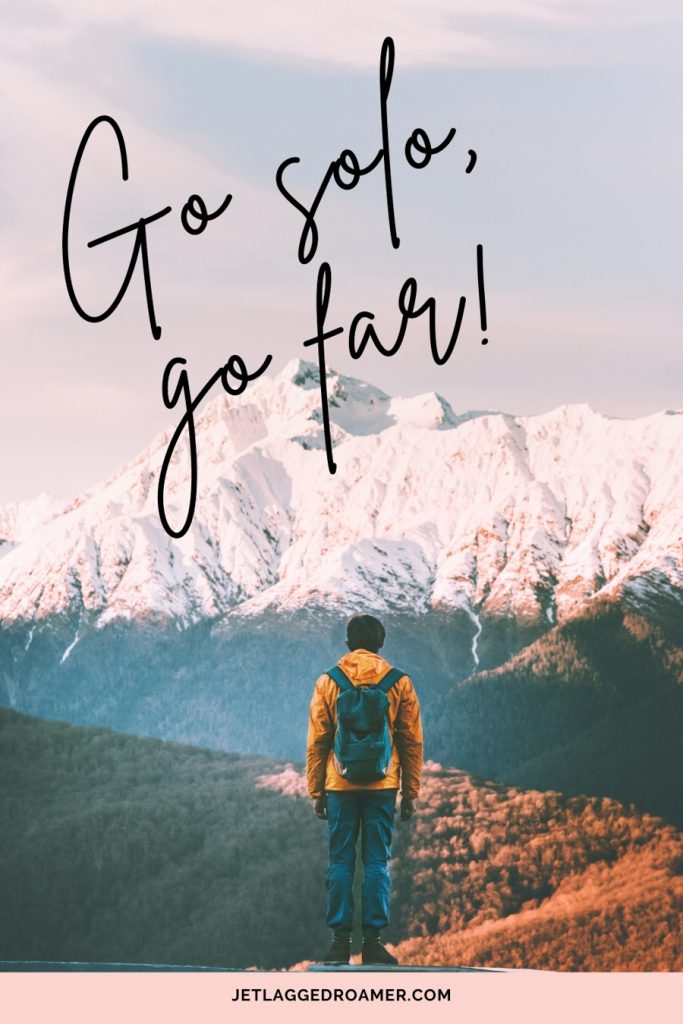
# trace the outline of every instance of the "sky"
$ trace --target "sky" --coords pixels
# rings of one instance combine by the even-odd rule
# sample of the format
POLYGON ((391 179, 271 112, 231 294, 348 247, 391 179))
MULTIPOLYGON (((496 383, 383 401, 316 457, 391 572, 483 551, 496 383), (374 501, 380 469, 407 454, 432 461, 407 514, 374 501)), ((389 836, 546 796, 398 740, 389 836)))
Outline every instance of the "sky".
POLYGON ((483 408, 530 416, 566 403, 585 402, 607 416, 635 417, 682 406, 681 202, 682 16, 678 3, 549 0, 393 0, 326 2, 112 1, 4 2, 0 16, 1 153, 0 166, 0 336, 2 340, 0 502, 28 499, 46 490, 68 497, 95 484, 144 448, 174 417, 161 402, 161 379, 168 360, 183 356, 194 392, 234 353, 255 369, 272 354, 271 374, 294 358, 316 358, 302 343, 315 334, 316 276, 324 259, 333 273, 327 325, 345 330, 326 344, 328 366, 364 379, 395 395, 437 391, 459 412, 483 408), (74 192, 69 248, 75 288, 86 310, 104 310, 119 287, 132 248, 129 235, 88 250, 86 242, 171 205, 171 213, 147 228, 151 278, 161 338, 150 333, 139 266, 117 311, 101 324, 80 319, 69 301, 62 268, 61 237, 67 182, 86 125, 102 113, 114 118, 125 136, 130 178, 123 183, 114 135, 105 125, 92 134, 74 192), (310 204, 331 161, 350 148, 366 166, 381 146, 378 70, 382 39, 395 40, 396 64, 386 107, 399 249, 391 247, 382 165, 347 192, 331 184, 319 205, 317 255, 305 266, 296 259, 302 216, 278 194, 274 176, 281 161, 296 156, 284 179, 303 204, 310 204), (445 348, 461 295, 467 299, 462 326, 452 357, 441 367, 432 362, 424 317, 411 323, 400 351, 390 359, 368 349, 358 361, 349 356, 347 328, 355 313, 370 310, 385 342, 399 330, 398 294, 409 276, 417 280, 419 301, 436 298, 438 341, 445 348), (456 137, 425 169, 412 169, 404 158, 404 143, 418 126, 439 142, 452 127, 456 137), (182 228, 179 211, 194 192, 213 210, 230 192, 231 206, 199 236, 182 228), (489 344, 482 345, 476 270, 476 245, 483 245, 489 344), (478 155, 472 174, 465 174, 470 148, 478 155))

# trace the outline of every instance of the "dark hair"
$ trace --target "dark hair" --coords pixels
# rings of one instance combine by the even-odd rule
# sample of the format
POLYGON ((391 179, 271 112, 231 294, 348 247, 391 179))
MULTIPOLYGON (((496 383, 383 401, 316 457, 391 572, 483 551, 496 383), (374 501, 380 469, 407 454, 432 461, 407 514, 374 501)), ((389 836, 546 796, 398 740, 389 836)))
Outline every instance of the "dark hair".
POLYGON ((381 622, 373 616, 364 614, 356 614, 350 618, 347 624, 347 645, 351 651, 361 648, 376 653, 381 649, 385 639, 385 630, 381 622))

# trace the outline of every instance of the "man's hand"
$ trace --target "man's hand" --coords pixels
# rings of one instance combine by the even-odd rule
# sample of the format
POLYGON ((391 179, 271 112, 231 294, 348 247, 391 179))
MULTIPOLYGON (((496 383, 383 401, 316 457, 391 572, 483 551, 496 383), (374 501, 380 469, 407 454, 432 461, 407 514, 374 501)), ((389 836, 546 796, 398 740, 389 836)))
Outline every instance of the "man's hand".
POLYGON ((401 803, 401 810, 400 817, 401 821, 406 821, 412 817, 415 812, 415 801, 412 799, 407 797, 403 797, 401 803))
POLYGON ((328 816, 327 811, 327 800, 324 794, 314 799, 314 811, 316 816, 322 819, 327 819, 328 816))

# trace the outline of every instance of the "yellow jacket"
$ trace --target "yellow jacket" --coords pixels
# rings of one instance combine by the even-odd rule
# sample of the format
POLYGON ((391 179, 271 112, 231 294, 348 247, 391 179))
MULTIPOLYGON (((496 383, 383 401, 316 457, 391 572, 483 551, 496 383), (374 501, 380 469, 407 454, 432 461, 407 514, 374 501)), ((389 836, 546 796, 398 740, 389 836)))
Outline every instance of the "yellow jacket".
MULTIPOLYGON (((317 679, 310 707, 306 758, 308 791, 311 798, 317 798, 326 790, 359 790, 401 788, 403 797, 415 799, 420 790, 423 759, 423 737, 419 702, 411 681, 406 674, 386 693, 389 701, 388 720, 392 743, 392 755, 387 775, 381 780, 361 785, 352 783, 342 777, 334 768, 333 748, 336 726, 336 704, 339 688, 326 673, 317 679)), ((378 654, 359 649, 343 656, 337 663, 354 685, 375 685, 392 666, 378 654)))

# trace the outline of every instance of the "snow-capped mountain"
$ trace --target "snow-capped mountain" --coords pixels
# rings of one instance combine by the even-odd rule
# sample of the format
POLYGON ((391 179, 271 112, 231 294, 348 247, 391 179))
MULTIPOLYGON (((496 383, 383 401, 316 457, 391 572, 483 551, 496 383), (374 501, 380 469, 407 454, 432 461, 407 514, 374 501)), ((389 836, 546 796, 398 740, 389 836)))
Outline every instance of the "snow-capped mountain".
POLYGON ((36 498, 21 502, 11 502, 0 506, 0 557, 23 540, 27 538, 37 529, 67 510, 72 503, 63 498, 44 492, 36 498))
MULTIPOLYGON (((328 387, 337 473, 331 477, 326 467, 317 366, 296 360, 275 376, 259 378, 241 397, 216 396, 196 419, 200 487, 193 524, 185 536, 175 541, 162 530, 157 507, 157 479, 172 429, 157 437, 147 450, 102 483, 69 503, 48 497, 0 509, 0 621, 30 624, 64 612, 100 626, 121 619, 170 619, 183 626, 235 610, 245 614, 314 605, 345 609, 461 609, 477 624, 480 616, 513 616, 524 622, 563 620, 599 594, 646 602, 660 592, 676 596, 683 588, 683 412, 660 412, 634 421, 605 417, 585 405, 566 405, 535 417, 477 412, 458 415, 435 393, 396 399, 365 383, 329 371, 328 387)), ((166 513, 178 525, 185 517, 189 476, 187 448, 179 447, 167 485, 166 513)))

